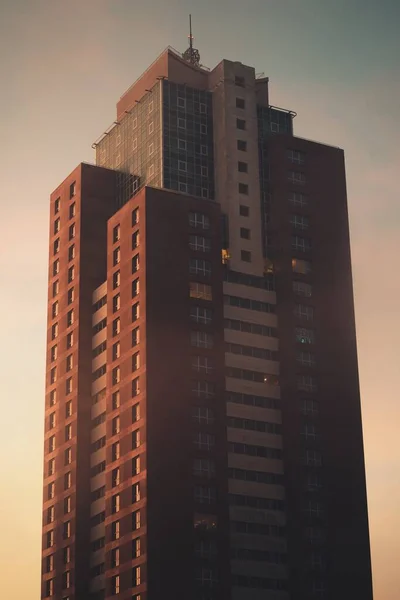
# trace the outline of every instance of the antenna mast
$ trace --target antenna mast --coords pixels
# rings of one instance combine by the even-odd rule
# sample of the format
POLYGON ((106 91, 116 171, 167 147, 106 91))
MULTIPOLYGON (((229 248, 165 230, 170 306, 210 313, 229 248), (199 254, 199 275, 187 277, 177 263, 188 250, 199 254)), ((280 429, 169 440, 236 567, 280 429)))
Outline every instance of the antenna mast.
POLYGON ((200 55, 198 50, 193 47, 193 42, 194 38, 192 32, 192 18, 190 13, 189 18, 190 33, 188 37, 189 41, 189 48, 181 55, 185 60, 195 66, 200 66, 200 55))

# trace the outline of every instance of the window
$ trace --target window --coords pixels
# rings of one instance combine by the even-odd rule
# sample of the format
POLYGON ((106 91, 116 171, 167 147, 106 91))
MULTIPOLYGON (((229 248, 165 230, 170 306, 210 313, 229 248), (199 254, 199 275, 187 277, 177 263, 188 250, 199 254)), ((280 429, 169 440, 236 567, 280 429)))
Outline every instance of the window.
POLYGON ((200 111, 201 114, 206 114, 207 112, 207 105, 205 103, 201 103, 200 101, 200 107, 199 105, 200 111))
POLYGON ((138 122, 137 118, 136 116, 133 120, 132 124, 132 128, 135 129, 137 128, 138 122))
POLYGON ((72 308, 67 314, 67 327, 71 326, 74 322, 74 311, 72 308))
POLYGON ((57 254, 59 252, 60 248, 60 239, 58 238, 54 241, 53 248, 53 254, 57 254))
POLYGON ((59 259, 56 259, 53 263, 53 267, 52 271, 53 275, 54 276, 58 274, 60 269, 60 263, 59 259))
POLYGON ((207 300, 212 300, 212 288, 208 285, 195 282, 190 282, 190 297, 193 298, 207 300))
POLYGON ((293 184, 295 184, 304 185, 306 181, 306 178, 304 173, 296 171, 289 171, 288 174, 288 180, 293 184))
POLYGON ((247 151, 247 141, 238 139, 237 142, 237 149, 240 151, 247 151))
POLYGON ((307 320, 313 320, 314 316, 314 311, 313 307, 300 304, 296 304, 294 310, 294 314, 297 318, 307 320))
POLYGON ((211 262, 201 259, 193 258, 195 259, 190 259, 189 268, 189 273, 206 277, 211 275, 211 262))
POLYGON ((241 260, 245 262, 251 262, 251 252, 243 250, 241 250, 241 260))
POLYGON ((245 109, 245 100, 244 98, 236 97, 236 108, 243 109, 245 109))
POLYGON ((49 401, 49 405, 52 406, 54 406, 56 403, 56 390, 52 390, 50 393, 49 401))
POLYGON ((76 203, 74 202, 70 204, 69 211, 69 219, 73 218, 76 214, 76 203))
POLYGON ((289 160, 293 163, 298 164, 303 164, 305 161, 305 155, 303 152, 290 149, 287 152, 287 156, 289 160))
POLYGON ((190 306, 190 319, 197 323, 207 324, 211 323, 212 317, 212 310, 198 306, 190 306))
POLYGON ((139 566, 137 566, 132 569, 132 587, 135 587, 140 585, 141 583, 141 567, 139 566))
POLYGON ((211 434, 200 432, 196 432, 193 437, 193 442, 196 449, 201 450, 209 451, 213 449, 215 445, 215 436, 211 434))
POLYGON ((120 537, 120 522, 118 521, 114 521, 111 526, 112 534, 112 539, 115 540, 119 539, 120 537))
POLYGON ((138 448, 140 445, 140 431, 141 430, 137 429, 132 432, 132 449, 138 448))
POLYGON ((72 477, 71 472, 69 472, 64 475, 64 490, 70 489, 72 484, 72 477))
POLYGON ((114 320, 112 324, 112 335, 114 336, 119 334, 120 332, 120 319, 119 317, 115 319, 114 320))
POLYGON ((120 367, 118 366, 112 369, 112 385, 115 385, 120 382, 120 367))
POLYGON ((236 121, 236 123, 237 129, 244 130, 246 129, 246 121, 242 119, 237 118, 236 121))
POLYGON ((308 197, 298 192, 290 192, 289 197, 289 202, 295 207, 301 208, 305 208, 308 204, 308 197))
POLYGON ((57 300, 52 306, 52 318, 54 318, 58 315, 59 309, 59 305, 57 300))
POLYGON ((238 190, 240 194, 243 194, 248 195, 249 191, 249 186, 246 184, 242 183, 238 183, 238 190))
POLYGON ((46 567, 45 568, 46 573, 50 572, 54 570, 54 554, 50 554, 52 555, 47 556, 45 560, 46 567))
POLYGON ((148 151, 149 156, 151 156, 154 152, 154 143, 150 143, 152 144, 149 144, 148 151))
POLYGON ((298 281, 293 281, 292 287, 294 293, 300 296, 309 297, 313 296, 312 295, 312 285, 310 284, 298 281))
POLYGON ((194 498, 195 502, 205 504, 210 504, 215 503, 216 497, 215 488, 207 486, 200 486, 196 485, 194 488, 194 498))
POLYGON ((140 332, 139 327, 136 327, 136 328, 132 330, 132 347, 137 346, 140 340, 140 332))
POLYGON ((132 235, 132 250, 136 249, 139 245, 139 231, 135 231, 132 235))
POLYGON ((293 272, 306 275, 310 273, 311 273, 312 269, 311 261, 307 261, 299 259, 292 259, 292 268, 293 272))
POLYGON ((61 223, 59 216, 54 222, 54 230, 53 228, 54 234, 56 234, 60 231, 61 223))
POLYGON ((53 458, 48 461, 48 476, 54 475, 55 471, 55 458, 53 458))
POLYGON ((54 212, 55 214, 59 213, 60 209, 60 205, 61 201, 60 197, 56 199, 54 205, 54 212))
POLYGON ((152 101, 150 101, 148 109, 148 113, 151 113, 153 111, 154 107, 154 102, 152 101))
POLYGON ((72 416, 72 400, 70 400, 66 402, 65 408, 65 412, 66 418, 72 416))
POLYGON ((54 412, 49 415, 49 428, 52 429, 55 427, 56 423, 56 413, 54 412))
POLYGON ((139 369, 140 367, 140 354, 141 353, 137 352, 132 356, 132 370, 133 372, 139 369))
POLYGON ((179 182, 179 191, 185 193, 187 193, 187 184, 185 183, 179 182))
POLYGON ((178 118, 177 122, 178 124, 178 128, 185 129, 186 129, 186 120, 182 118, 178 118))
POLYGON ((201 331, 191 331, 191 344, 193 347, 208 348, 213 348, 213 337, 211 334, 201 331))
POLYGON ((58 323, 56 323, 52 326, 51 331, 51 339, 54 340, 58 335, 58 323))
POLYGON ((297 342, 299 342, 303 344, 310 344, 315 343, 315 337, 314 330, 296 327, 295 332, 295 338, 297 342))
POLYGON ((67 303, 70 304, 74 301, 74 288, 70 288, 67 293, 67 303))
POLYGON ((70 186, 70 192, 69 196, 71 200, 76 194, 76 182, 73 182, 70 186))
POLYGON ((111 510, 112 514, 114 514, 120 511, 120 496, 121 495, 117 494, 113 496, 112 495, 111 504, 111 510))
POLYGON ((206 238, 202 236, 194 235, 190 235, 189 240, 189 246, 191 250, 206 252, 210 251, 211 247, 211 242, 209 238, 206 238))
POLYGON ((113 229, 113 243, 115 243, 119 241, 120 239, 120 225, 116 225, 113 229))
POLYGON ((301 435, 307 440, 314 440, 318 437, 317 429, 314 423, 303 423, 301 431, 301 435))
POLYGON ((118 269, 113 275, 113 289, 115 289, 120 286, 120 272, 118 269))
POLYGON ((248 163, 242 162, 243 161, 238 161, 238 171, 243 173, 247 173, 248 171, 248 163))
POLYGON ((95 335, 104 329, 107 325, 107 320, 108 319, 104 318, 94 325, 92 329, 93 335, 95 335))
POLYGON ((243 239, 250 239, 250 229, 242 227, 240 229, 240 237, 243 239))
POLYGON ((68 497, 64 498, 63 506, 64 510, 64 514, 69 514, 71 511, 71 496, 66 496, 68 497))
POLYGON ((317 401, 316 400, 308 399, 308 398, 302 400, 301 409, 302 413, 306 415, 313 415, 318 414, 319 410, 319 405, 317 401))
POLYGON ((213 382, 194 380, 192 383, 192 394, 199 398, 211 398, 215 396, 215 386, 213 382))
POLYGON ((196 406, 192 408, 192 417, 193 421, 200 425, 206 425, 213 424, 215 419, 214 418, 214 411, 208 407, 200 406, 202 407, 196 406))
POLYGON ((299 229, 305 230, 309 228, 309 218, 305 216, 299 215, 291 215, 290 218, 290 222, 293 227, 299 229))
POLYGON ((136 558, 140 557, 141 553, 140 540, 140 538, 137 538, 132 540, 132 558, 136 558))
POLYGON ((276 423, 236 417, 227 417, 227 426, 232 428, 246 430, 251 431, 255 431, 279 435, 281 432, 281 425, 276 423))
POLYGON ((303 366, 310 367, 314 367, 315 365, 315 355, 309 352, 305 352, 301 351, 297 353, 296 359, 299 364, 303 366))
MULTIPOLYGON (((132 397, 136 397, 140 392, 140 386, 139 377, 137 377, 132 380, 132 397)), ((133 408, 135 408, 134 406, 133 408)))
POLYGON ((132 259, 132 274, 138 271, 139 269, 139 254, 136 254, 132 259))
POLYGON ((140 306, 138 301, 137 303, 133 304, 132 307, 132 322, 134 322, 139 319, 140 315, 140 306))
POLYGON ((59 292, 59 280, 56 280, 52 285, 52 294, 54 298, 59 292))
POLYGON ((72 424, 69 424, 65 426, 65 441, 68 441, 72 439, 72 424))
POLYGON ((120 592, 120 576, 118 575, 116 575, 111 578, 111 591, 113 595, 119 594, 120 592))
POLYGON ((178 170, 187 172, 187 165, 186 161, 178 160, 178 170))
POLYGON ((185 140, 179 139, 178 140, 178 149, 182 150, 186 150, 187 148, 187 142, 185 140))
POLYGON ((141 404, 137 403, 132 407, 132 423, 134 423, 140 420, 140 405, 141 404))
POLYGON ((64 453, 64 465, 66 466, 72 463, 72 450, 71 448, 67 448, 64 453))
POLYGON ((132 148, 134 152, 136 150, 138 145, 137 138, 134 138, 133 141, 132 148))
POLYGON ((132 211, 132 215, 131 222, 132 226, 137 225, 139 222, 139 208, 137 207, 132 211))
POLYGON ((54 384, 56 382, 57 376, 57 367, 53 367, 50 371, 50 384, 54 384))
POLYGON ((120 457, 120 443, 118 442, 114 442, 116 443, 112 444, 112 460, 114 461, 119 459, 120 457))
POLYGON ((208 150, 207 146, 203 145, 200 146, 200 151, 201 155, 206 156, 208 155, 208 150))
POLYGON ((120 483, 120 468, 118 467, 112 471, 112 487, 115 487, 119 485, 120 483))
POLYGON ((117 248, 113 250, 113 266, 115 266, 120 263, 121 256, 120 247, 117 248))
POLYGON ((76 233, 76 226, 74 222, 73 224, 69 226, 69 240, 71 240, 75 237, 76 233))
POLYGON ((196 212, 190 212, 189 215, 189 223, 190 227, 205 229, 210 229, 210 221, 208 216, 202 213, 196 212))
POLYGON ((119 293, 115 295, 112 300, 112 304, 113 312, 117 312, 120 308, 120 295, 119 293))
POLYGON ((132 476, 136 476, 136 475, 140 474, 141 470, 140 461, 140 456, 137 456, 132 459, 132 476))
POLYGON ((239 87, 245 87, 245 78, 242 76, 235 75, 235 85, 239 87))
POLYGON ((205 124, 201 124, 200 127, 200 133, 203 134, 207 134, 207 125, 205 124))
POLYGON ((74 280, 75 276, 75 268, 76 267, 72 266, 68 269, 68 283, 70 283, 74 280))
POLYGON ((116 549, 112 549, 111 554, 111 565, 112 567, 116 567, 119 566, 120 562, 120 552, 119 548, 114 548, 116 549))
POLYGON ((271 327, 249 322, 232 319, 224 319, 224 327, 227 329, 232 329, 237 331, 241 331, 258 335, 273 337, 277 337, 277 332, 276 328, 271 327))
POLYGON ((115 342, 117 343, 113 344, 112 351, 112 359, 114 360, 120 357, 120 342, 115 342))
POLYGON ((112 397, 112 408, 113 410, 117 409, 120 405, 120 393, 118 389, 117 391, 113 392, 112 397))
POLYGON ((132 514, 132 530, 135 530, 140 529, 141 525, 141 517, 139 509, 138 511, 134 511, 132 514))
POLYGON ((75 246, 73 243, 68 249, 68 260, 70 261, 74 259, 75 257, 75 246))
POLYGON ((71 354, 67 356, 66 361, 66 370, 67 372, 71 370, 72 370, 73 366, 73 355, 71 354))
POLYGON ((68 377, 66 381, 66 394, 68 394, 72 392, 72 377, 68 377))
POLYGON ((312 392, 316 392, 317 390, 317 383, 315 377, 310 376, 306 375, 301 375, 297 377, 297 388, 299 391, 303 391, 311 393, 312 392))
POLYGON ((211 360, 209 357, 205 356, 192 356, 192 369, 198 372, 203 372, 207 374, 209 374, 212 372, 213 368, 211 364, 211 360))
POLYGON ((119 416, 112 418, 112 435, 118 434, 120 431, 120 418, 119 416))
POLYGON ((194 475, 202 477, 211 478, 215 476, 215 464, 213 460, 207 459, 194 459, 193 466, 193 471, 194 475))
POLYGON ((240 216, 248 217, 250 212, 250 210, 248 206, 240 205, 239 208, 239 212, 240 216))

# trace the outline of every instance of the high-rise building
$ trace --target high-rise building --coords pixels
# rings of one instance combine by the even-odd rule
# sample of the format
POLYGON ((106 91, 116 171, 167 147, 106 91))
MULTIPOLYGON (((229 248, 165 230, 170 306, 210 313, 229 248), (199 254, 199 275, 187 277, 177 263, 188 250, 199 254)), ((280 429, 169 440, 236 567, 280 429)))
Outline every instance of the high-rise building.
POLYGON ((224 60, 211 71, 202 66, 192 46, 183 56, 169 47, 118 101, 116 121, 95 144, 96 166, 80 164, 51 195, 44 471, 42 598, 61 600, 355 600, 372 600, 370 553, 343 150, 293 136, 294 112, 269 105, 268 80, 243 63, 224 60))

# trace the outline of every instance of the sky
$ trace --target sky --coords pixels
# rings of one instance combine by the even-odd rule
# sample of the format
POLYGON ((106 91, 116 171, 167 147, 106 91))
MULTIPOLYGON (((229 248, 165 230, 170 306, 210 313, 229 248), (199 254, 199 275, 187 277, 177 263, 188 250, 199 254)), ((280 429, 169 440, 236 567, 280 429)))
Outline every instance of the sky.
POLYGON ((39 599, 40 569, 43 434, 49 194, 82 161, 95 162, 91 144, 114 121, 116 101, 168 44, 182 51, 187 47, 188 14, 192 12, 195 40, 204 64, 212 68, 224 57, 251 65, 270 78, 270 103, 296 111, 295 135, 345 148, 366 463, 375 600, 399 600, 400 574, 396 559, 400 554, 400 446, 398 440, 400 372, 398 361, 400 279, 396 261, 400 230, 400 207, 397 177, 400 166, 400 92, 399 41, 400 3, 396 0, 229 0, 152 0, 146 3, 135 0, 1 0, 0 5, 0 206, 0 308, 1 435, 0 440, 0 597, 9 600, 35 600, 39 599))

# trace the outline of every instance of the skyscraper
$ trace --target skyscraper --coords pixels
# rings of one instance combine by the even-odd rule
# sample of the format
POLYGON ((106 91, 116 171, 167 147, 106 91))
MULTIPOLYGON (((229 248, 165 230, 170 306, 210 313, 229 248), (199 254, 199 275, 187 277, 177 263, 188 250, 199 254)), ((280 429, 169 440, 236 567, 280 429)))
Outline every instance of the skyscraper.
POLYGON ((96 166, 80 164, 51 195, 44 471, 42 598, 61 600, 229 600, 372 600, 371 568, 343 150, 293 136, 294 112, 269 105, 268 77, 259 78, 251 67, 225 59, 211 71, 201 65, 192 44, 184 56, 169 47, 118 101, 116 121, 96 142, 96 166))

